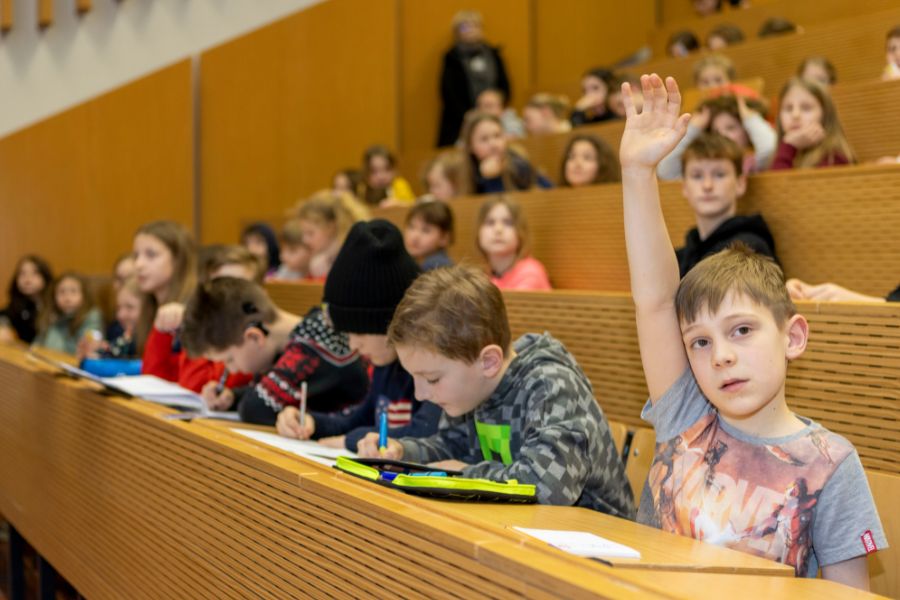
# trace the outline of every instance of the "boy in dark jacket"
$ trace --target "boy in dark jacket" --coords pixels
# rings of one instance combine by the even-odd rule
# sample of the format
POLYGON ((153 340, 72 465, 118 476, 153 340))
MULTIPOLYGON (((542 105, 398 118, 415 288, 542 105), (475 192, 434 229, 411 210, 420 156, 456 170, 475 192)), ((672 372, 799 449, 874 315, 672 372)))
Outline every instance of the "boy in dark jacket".
POLYGON ((682 164, 684 176, 683 193, 695 214, 697 226, 687 233, 684 246, 676 250, 680 276, 684 277, 690 269, 706 256, 717 252, 738 241, 743 243, 759 254, 775 258, 774 239, 761 215, 741 216, 736 215, 738 199, 745 193, 747 184, 746 176, 743 172, 743 152, 732 140, 717 134, 705 134, 700 136, 689 145, 682 156, 682 164))

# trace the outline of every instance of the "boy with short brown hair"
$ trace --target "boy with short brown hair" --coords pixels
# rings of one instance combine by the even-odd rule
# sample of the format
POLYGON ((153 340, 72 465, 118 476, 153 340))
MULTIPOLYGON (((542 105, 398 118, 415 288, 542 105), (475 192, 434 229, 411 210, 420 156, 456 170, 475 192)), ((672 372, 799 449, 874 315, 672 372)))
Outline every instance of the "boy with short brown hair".
MULTIPOLYGON (((460 469, 467 477, 535 484, 537 500, 544 504, 577 505, 628 518, 634 517, 633 501, 623 464, 612 440, 607 423, 583 371, 561 343, 548 335, 527 334, 510 345, 510 330, 501 293, 480 270, 462 265, 426 272, 409 289, 397 309, 387 335, 405 368, 413 375, 417 400, 428 400, 445 409, 437 434, 427 438, 389 439, 385 457, 434 464, 437 468, 460 469)), ((358 449, 364 456, 379 456, 377 433, 362 439, 358 449)))
POLYGON ((638 114, 631 100, 630 85, 623 86, 628 116, 621 146, 626 243, 642 361, 650 397, 641 415, 656 429, 657 450, 640 503, 639 522, 793 565, 797 576, 815 577, 820 566, 824 577, 864 589, 868 587, 867 554, 887 545, 859 458, 849 441, 790 411, 784 394, 788 361, 798 358, 806 348, 809 326, 790 301, 781 270, 771 260, 741 248, 729 249, 702 260, 681 282, 662 213, 655 169, 684 135, 690 115, 679 115, 681 97, 674 79, 661 80, 656 74, 641 77, 645 109, 638 114))
POLYGON ((308 384, 309 410, 336 411, 356 403, 364 396, 368 385, 366 370, 358 354, 349 347, 347 336, 334 330, 319 307, 314 307, 303 317, 286 312, 275 306, 261 287, 250 281, 225 276, 199 285, 185 308, 181 341, 192 356, 203 356, 222 363, 231 373, 242 372, 257 376, 252 385, 234 389, 220 389, 207 401, 214 410, 237 410, 243 421, 274 426, 280 412, 291 406, 299 406, 303 382, 308 384))
POLYGON ((775 258, 775 241, 762 215, 737 215, 737 202, 746 192, 747 180, 743 170, 743 152, 732 140, 719 134, 702 134, 687 146, 681 158, 683 166, 684 177, 682 192, 694 212, 697 226, 686 233, 684 245, 676 250, 679 272, 682 278, 706 256, 713 254, 736 242, 741 242, 756 252, 775 258))

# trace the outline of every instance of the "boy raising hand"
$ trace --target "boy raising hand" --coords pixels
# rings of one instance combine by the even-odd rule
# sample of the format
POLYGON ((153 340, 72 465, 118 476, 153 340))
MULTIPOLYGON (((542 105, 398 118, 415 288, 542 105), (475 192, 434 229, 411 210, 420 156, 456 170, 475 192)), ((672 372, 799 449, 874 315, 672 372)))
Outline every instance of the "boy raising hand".
POLYGON ((820 566, 825 578, 868 589, 866 555, 887 545, 859 458, 849 441, 790 411, 784 394, 788 361, 798 358, 806 348, 809 325, 790 300, 781 270, 771 259, 753 253, 743 246, 732 247, 704 259, 681 280, 661 210, 655 171, 658 162, 673 149, 686 131, 689 115, 680 115, 680 94, 673 78, 662 81, 656 74, 640 78, 645 105, 641 113, 636 112, 629 83, 622 86, 627 121, 621 144, 625 234, 642 361, 650 396, 641 416, 656 428, 657 450, 641 500, 638 521, 792 565, 797 576, 815 577, 820 566))

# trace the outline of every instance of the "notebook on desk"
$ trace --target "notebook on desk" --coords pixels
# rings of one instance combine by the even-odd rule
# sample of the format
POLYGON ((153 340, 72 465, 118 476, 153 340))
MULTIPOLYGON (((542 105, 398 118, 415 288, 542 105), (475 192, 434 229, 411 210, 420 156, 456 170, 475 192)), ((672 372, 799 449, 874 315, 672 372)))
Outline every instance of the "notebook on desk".
POLYGON ((62 370, 65 374, 75 378, 91 381, 101 386, 109 392, 131 398, 140 398, 168 406, 204 412, 205 406, 200 395, 179 385, 152 375, 120 376, 116 377, 100 377, 72 365, 32 350, 26 355, 62 370))

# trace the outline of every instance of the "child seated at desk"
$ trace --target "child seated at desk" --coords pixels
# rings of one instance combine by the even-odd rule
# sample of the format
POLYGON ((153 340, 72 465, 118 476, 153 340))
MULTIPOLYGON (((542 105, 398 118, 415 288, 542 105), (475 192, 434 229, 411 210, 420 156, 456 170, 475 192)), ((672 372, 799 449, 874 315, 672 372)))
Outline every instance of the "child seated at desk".
POLYGON ((484 202, 480 208, 478 218, 478 247, 485 259, 491 275, 491 281, 501 289, 520 290, 551 290, 551 285, 546 270, 541 262, 530 255, 529 251, 527 223, 520 204, 511 198, 503 196, 496 196, 484 202))
POLYGON ((775 170, 779 169, 824 167, 857 163, 856 157, 843 131, 836 109, 829 93, 815 82, 795 77, 784 86, 779 97, 778 137, 779 143, 771 168, 775 170))
MULTIPOLYGON (((503 297, 483 272, 463 265, 424 273, 409 289, 397 309, 388 332, 389 343, 413 377, 417 400, 435 402, 445 413, 437 433, 429 438, 389 438, 384 457, 431 464, 436 468, 459 470, 467 477, 535 484, 537 500, 542 504, 576 505, 627 518, 634 517, 634 502, 622 462, 611 436, 609 427, 583 371, 562 344, 548 334, 527 334, 512 343, 503 297)), ((362 456, 379 456, 378 434, 369 434, 358 444, 362 456)))
POLYGON ((52 285, 50 305, 43 308, 39 316, 40 332, 35 341, 36 345, 69 354, 75 355, 79 341, 84 337, 95 335, 101 338, 103 325, 100 311, 96 307, 84 277, 74 272, 68 272, 60 276, 52 285))
POLYGON ((233 277, 215 278, 199 287, 186 305, 181 339, 191 356, 202 356, 223 364, 231 373, 249 373, 258 377, 252 385, 232 390, 225 388, 210 398, 204 393, 208 405, 215 410, 238 410, 242 421, 273 426, 278 415, 286 406, 299 406, 302 384, 307 381, 309 408, 330 413, 354 404, 364 395, 368 384, 365 368, 356 352, 349 348, 346 335, 337 333, 328 323, 321 308, 315 306, 303 318, 277 308, 258 284, 233 277))
POLYGON ((790 410, 784 393, 788 362, 800 357, 806 348, 809 326, 790 301, 781 270, 772 260, 741 247, 731 248, 706 258, 680 281, 661 208, 655 168, 685 133, 690 115, 679 115, 681 97, 674 79, 663 81, 655 74, 641 77, 645 108, 638 114, 630 100, 630 86, 625 86, 628 115, 620 151, 623 174, 625 235, 642 361, 650 398, 641 415, 655 427, 657 448, 640 503, 639 522, 792 565, 797 576, 815 577, 820 566, 825 578, 861 588, 869 587, 866 555, 887 545, 860 460, 850 442, 790 410))
POLYGON ((717 134, 706 134, 700 136, 689 145, 682 156, 683 168, 685 175, 682 192, 694 212, 697 226, 686 233, 684 246, 677 249, 676 254, 680 275, 684 277, 703 258, 739 241, 758 253, 775 258, 774 239, 761 215, 737 215, 737 201, 746 192, 747 180, 743 170, 743 153, 733 141, 717 134))
POLYGON ((115 316, 117 325, 116 329, 108 328, 105 340, 97 340, 89 336, 83 338, 78 342, 76 355, 79 359, 92 358, 130 359, 138 357, 134 334, 140 316, 141 304, 141 292, 135 277, 132 276, 117 284, 117 291, 115 295, 115 316))
POLYGON ((778 136, 776 131, 764 118, 766 111, 765 106, 760 102, 732 96, 722 96, 704 101, 692 117, 686 134, 676 148, 660 162, 657 172, 660 179, 677 179, 683 176, 683 156, 686 148, 704 133, 714 133, 727 137, 738 145, 742 153, 742 170, 746 175, 763 171, 770 166, 778 145, 778 136))
POLYGON ((49 294, 53 276, 51 268, 45 260, 35 255, 27 255, 19 259, 9 285, 8 305, 0 310, 0 342, 7 343, 17 339, 27 344, 32 344, 37 334, 37 324, 39 311, 50 302, 49 294))
POLYGON ((279 433, 287 437, 316 440, 327 445, 356 451, 358 441, 369 432, 376 431, 381 415, 386 413, 389 426, 396 436, 429 436, 436 430, 442 409, 430 402, 414 402, 412 378, 398 361, 396 353, 387 344, 387 329, 396 307, 408 287, 419 276, 420 268, 404 249, 402 235, 396 226, 384 220, 356 223, 350 231, 325 284, 324 299, 329 319, 336 330, 347 333, 350 346, 373 365, 371 387, 360 405, 345 414, 308 413, 301 423, 296 407, 287 407, 278 415, 277 426, 279 433))
POLYGON ((407 214, 404 232, 404 243, 408 252, 419 264, 423 271, 446 266, 454 264, 445 250, 453 243, 454 229, 454 222, 452 209, 447 203, 437 200, 419 202, 411 208, 407 214))
POLYGON ((282 229, 280 254, 281 264, 278 269, 269 279, 285 281, 304 280, 308 276, 311 254, 311 250, 304 241, 302 225, 299 219, 291 219, 285 223, 282 229))

